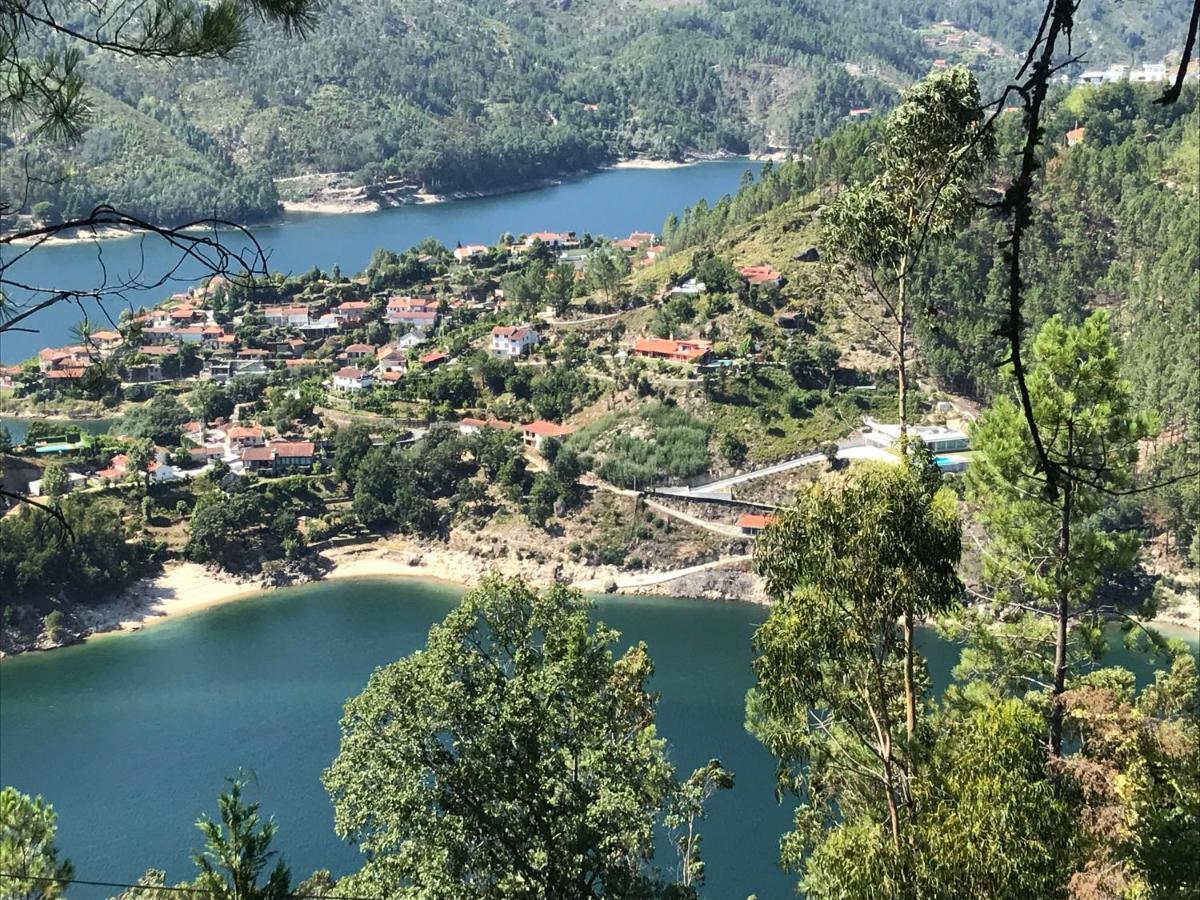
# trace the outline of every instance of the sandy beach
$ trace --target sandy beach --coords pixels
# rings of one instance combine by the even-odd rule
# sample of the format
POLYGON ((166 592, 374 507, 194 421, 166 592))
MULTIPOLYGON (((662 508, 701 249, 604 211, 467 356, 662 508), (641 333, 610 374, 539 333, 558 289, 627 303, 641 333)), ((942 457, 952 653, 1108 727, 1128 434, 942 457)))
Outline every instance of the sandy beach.
POLYGON ((615 169, 640 169, 661 170, 681 168, 698 164, 704 160, 677 161, 636 158, 638 159, 622 160, 609 167, 615 169))
POLYGON ((131 228, 112 226, 95 226, 97 227, 82 230, 78 233, 70 236, 54 235, 38 238, 18 239, 11 242, 14 246, 31 246, 35 245, 50 246, 55 246, 76 244, 107 240, 119 240, 146 234, 146 232, 131 228))
MULTIPOLYGON (((591 593, 663 594, 725 600, 742 599, 752 602, 764 602, 756 578, 742 571, 748 558, 734 557, 704 563, 669 572, 623 572, 612 566, 588 566, 584 564, 541 564, 517 558, 484 559, 456 549, 422 546, 399 538, 362 545, 347 546, 321 554, 327 568, 321 580, 341 580, 361 578, 416 578, 464 588, 474 587, 489 571, 519 577, 539 586, 561 581, 591 593)), ((143 579, 114 600, 93 608, 81 608, 73 612, 85 640, 100 635, 129 633, 224 604, 278 589, 256 580, 238 579, 192 562, 172 562, 158 575, 143 579)))
POLYGON ((373 200, 363 199, 348 199, 344 200, 331 200, 279 201, 285 214, 319 214, 338 215, 377 212, 381 207, 379 203, 373 200))
MULTIPOLYGON (((652 594, 713 600, 768 603, 761 579, 750 573, 750 556, 733 556, 668 571, 624 572, 612 566, 589 566, 583 563, 538 564, 530 560, 508 557, 485 559, 460 550, 425 546, 399 538, 329 550, 320 556, 327 567, 321 580, 415 578, 470 589, 490 572, 519 577, 539 586, 562 582, 589 593, 652 594)), ((240 580, 192 562, 172 562, 159 575, 142 580, 121 596, 99 607, 78 610, 76 614, 88 637, 133 632, 217 606, 278 589, 254 580, 240 580)), ((1169 637, 1200 629, 1200 606, 1191 604, 1165 611, 1152 624, 1164 627, 1169 637)))

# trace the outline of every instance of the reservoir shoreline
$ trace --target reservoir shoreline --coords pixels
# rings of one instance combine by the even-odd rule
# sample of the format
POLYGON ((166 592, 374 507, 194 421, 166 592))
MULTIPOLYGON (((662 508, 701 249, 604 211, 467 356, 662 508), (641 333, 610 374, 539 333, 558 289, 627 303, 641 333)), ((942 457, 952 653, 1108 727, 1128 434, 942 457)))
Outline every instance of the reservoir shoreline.
MULTIPOLYGON (((241 223, 238 228, 280 227, 295 224, 310 216, 349 216, 378 212, 383 209, 449 203, 505 196, 536 191, 574 181, 606 171, 629 170, 663 170, 685 168, 716 161, 744 160, 748 162, 775 161, 777 154, 759 156, 722 153, 690 155, 682 161, 638 157, 491 189, 453 191, 445 193, 432 193, 422 188, 414 193, 411 200, 393 204, 384 204, 368 197, 345 200, 323 200, 318 197, 280 201, 277 213, 249 223, 241 223)), ((69 236, 59 235, 10 241, 13 246, 28 247, 39 245, 50 247, 83 244, 99 241, 118 241, 146 235, 142 230, 112 225, 100 225, 84 229, 82 233, 69 236)), ((198 232, 210 229, 198 228, 198 232)))
MULTIPOLYGON (((124 592, 95 608, 77 610, 86 628, 57 643, 0 654, 0 660, 80 644, 97 637, 134 633, 149 627, 240 600, 314 583, 362 579, 415 580, 467 590, 477 585, 484 575, 494 572, 522 578, 542 589, 558 581, 592 594, 655 595, 698 601, 713 601, 770 606, 760 579, 749 570, 743 557, 731 557, 684 569, 632 574, 610 566, 580 566, 548 573, 529 561, 484 559, 459 550, 425 546, 402 539, 386 539, 342 548, 320 554, 325 570, 312 579, 272 585, 253 579, 240 579, 193 562, 172 561, 158 574, 142 578, 124 592), (728 577, 717 585, 697 579, 700 570, 722 570, 728 577)), ((1162 613, 1145 624, 1176 630, 1190 641, 1200 636, 1200 601, 1162 613)))
POLYGON ((310 579, 270 585, 256 578, 239 578, 190 561, 169 561, 160 573, 143 577, 126 590, 94 608, 78 607, 71 610, 82 625, 59 640, 0 654, 1 659, 77 645, 99 637, 131 633, 221 605, 310 583, 356 579, 412 579, 470 590, 489 572, 523 578, 541 589, 558 581, 592 594, 653 595, 765 605, 767 601, 756 576, 736 569, 745 567, 741 557, 732 557, 674 571, 629 573, 612 566, 572 566, 567 572, 559 565, 552 570, 528 560, 484 559, 460 550, 426 546, 404 539, 385 539, 324 552, 319 557, 323 570, 310 579), (691 576, 703 574, 700 570, 724 570, 730 577, 723 589, 697 589, 698 582, 691 576))

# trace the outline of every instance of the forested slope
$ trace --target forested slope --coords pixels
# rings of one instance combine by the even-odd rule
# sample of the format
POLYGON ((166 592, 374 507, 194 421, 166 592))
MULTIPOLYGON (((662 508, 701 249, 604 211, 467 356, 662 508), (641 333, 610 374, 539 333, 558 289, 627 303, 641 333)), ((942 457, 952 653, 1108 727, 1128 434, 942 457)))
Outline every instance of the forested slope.
MULTIPOLYGON (((1121 366, 1141 409, 1157 411, 1162 430, 1151 458, 1164 480, 1196 469, 1195 443, 1200 434, 1200 366, 1196 366, 1200 328, 1200 244, 1200 109, 1194 85, 1174 106, 1153 103, 1159 92, 1152 86, 1115 84, 1057 93, 1046 125, 1048 158, 1037 188, 1036 214, 1023 252, 1028 335, 1054 314, 1078 323, 1095 309, 1109 309, 1121 355, 1121 366), (1065 132, 1082 126, 1083 141, 1068 147, 1065 132)), ((917 373, 942 388, 985 402, 1007 390, 1006 342, 1000 337, 1006 287, 1001 266, 1006 222, 983 207, 954 241, 936 246, 923 259, 914 290, 919 309, 917 373)), ((789 272, 787 254, 771 254, 772 241, 793 253, 804 243, 772 236, 772 229, 799 234, 840 187, 872 176, 877 122, 842 128, 810 149, 808 162, 788 162, 768 170, 764 177, 712 206, 698 205, 665 222, 664 235, 670 249, 721 248, 761 231, 762 258, 737 262, 770 262, 789 272)), ((1200 515, 1200 492, 1194 477, 1150 494, 1121 501, 1121 515, 1153 515, 1166 530, 1189 542, 1200 515)), ((995 159, 975 190, 983 203, 1007 185, 1014 156, 1018 115, 1001 118, 995 159)), ((830 285, 823 294, 835 299, 842 293, 830 285)))
MULTIPOLYGON (((890 107, 900 87, 927 72, 934 57, 971 62, 978 70, 1008 71, 1014 50, 1036 26, 1031 0, 1009 15, 1009 4, 913 3, 909 0, 871 0, 849 4, 831 0, 698 0, 686 4, 659 0, 481 0, 329 0, 305 41, 265 27, 235 61, 133 66, 118 57, 95 53, 86 60, 97 111, 90 135, 72 148, 35 144, 31 171, 40 176, 24 209, 42 202, 41 216, 76 215, 100 201, 118 200, 136 214, 168 221, 215 214, 246 220, 275 212, 274 178, 337 171, 367 185, 410 183, 435 191, 492 189, 591 167, 628 155, 680 158, 686 154, 798 148, 834 129, 852 109, 890 107), (931 26, 946 17, 978 28, 951 46, 928 41, 931 26), (1004 39, 981 53, 975 45, 989 32, 1004 39)), ((1092 13, 1107 42, 1095 52, 1124 61, 1133 46, 1160 54, 1179 41, 1183 8, 1137 16, 1107 4, 1092 13)), ((24 166, 6 166, 5 191, 22 198, 24 166)), ((7 139, 27 148, 20 134, 7 139)))

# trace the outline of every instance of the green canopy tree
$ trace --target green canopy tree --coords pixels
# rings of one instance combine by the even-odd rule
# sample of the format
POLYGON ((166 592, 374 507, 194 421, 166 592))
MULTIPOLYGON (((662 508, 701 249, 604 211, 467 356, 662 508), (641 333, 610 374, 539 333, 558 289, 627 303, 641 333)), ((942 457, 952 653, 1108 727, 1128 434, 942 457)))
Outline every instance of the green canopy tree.
POLYGON ((283 900, 289 895, 290 873, 283 860, 277 860, 262 882, 262 876, 276 853, 270 846, 278 828, 273 818, 263 821, 260 816, 258 803, 246 803, 242 797, 244 781, 236 777, 227 780, 228 790, 220 794, 218 800, 218 821, 203 814, 196 824, 206 840, 204 849, 193 854, 192 859, 200 871, 195 887, 208 891, 210 896, 232 900, 283 900))
POLYGON ((52 500, 57 500, 64 496, 67 492, 69 485, 67 473, 61 462, 55 461, 48 463, 42 473, 40 494, 52 500))
POLYGON ((53 807, 40 796, 30 798, 10 786, 0 789, 0 873, 0 895, 8 900, 57 900, 65 895, 67 883, 74 875, 73 867, 68 860, 59 861, 55 840, 58 822, 53 807))
POLYGON ((882 173, 867 182, 842 191, 823 215, 824 241, 843 261, 858 267, 867 274, 868 287, 894 321, 894 336, 877 329, 894 354, 898 379, 898 404, 902 439, 906 435, 908 373, 912 311, 911 278, 915 264, 928 245, 951 235, 966 221, 974 205, 970 188, 992 150, 991 133, 980 131, 982 116, 979 90, 974 75, 962 65, 929 76, 905 92, 901 104, 887 117, 882 144, 877 150, 882 173))
POLYGON ((1141 543, 1135 530, 1116 527, 1099 514, 1130 481, 1138 458, 1138 442, 1153 432, 1153 416, 1133 409, 1129 385, 1120 377, 1118 357, 1110 336, 1107 313, 1099 310, 1078 326, 1069 326, 1057 317, 1048 320, 1033 343, 1027 382, 1034 413, 1049 458, 1071 476, 1055 491, 1049 490, 1044 474, 1038 471, 1036 451, 1024 416, 1013 397, 999 396, 978 422, 971 437, 977 454, 966 476, 967 497, 987 535, 983 577, 999 603, 1009 608, 1010 632, 1027 636, 1016 659, 989 635, 990 623, 976 630, 972 654, 964 656, 964 666, 1006 688, 1048 690, 1050 701, 1048 747, 1056 755, 1061 751, 1062 711, 1058 699, 1067 686, 1071 630, 1097 653, 1105 643, 1093 616, 1112 617, 1122 611, 1102 601, 1099 592, 1110 573, 1130 567, 1141 543), (1052 662, 1041 651, 1046 636, 1054 649, 1052 662))
POLYGON ((642 644, 615 658, 611 647, 618 633, 588 621, 588 604, 579 593, 558 585, 538 594, 518 581, 491 576, 430 632, 426 648, 373 673, 364 692, 346 703, 339 754, 323 777, 334 803, 336 832, 360 845, 367 859, 348 892, 423 898, 525 898, 695 896, 689 888, 669 884, 649 870, 656 830, 677 788, 665 743, 654 730, 656 697, 646 687, 654 667, 642 644))
POLYGON ((955 571, 960 552, 960 530, 952 492, 938 488, 936 472, 913 465, 862 465, 836 481, 814 484, 759 538, 755 562, 773 602, 771 613, 753 637, 755 685, 747 697, 748 726, 779 761, 779 789, 795 792, 800 800, 794 833, 785 841, 785 860, 796 864, 824 840, 824 825, 838 816, 884 828, 894 850, 900 847, 912 815, 911 777, 917 751, 903 730, 905 656, 900 621, 905 609, 938 610, 954 604, 962 588, 955 571))

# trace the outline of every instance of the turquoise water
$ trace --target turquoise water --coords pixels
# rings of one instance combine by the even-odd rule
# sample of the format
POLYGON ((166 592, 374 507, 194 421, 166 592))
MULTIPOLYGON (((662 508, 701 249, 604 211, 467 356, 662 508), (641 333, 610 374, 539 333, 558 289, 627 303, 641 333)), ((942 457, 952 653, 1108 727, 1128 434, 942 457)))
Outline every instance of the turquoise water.
MULTIPOLYGON (((195 817, 213 808, 223 777, 243 767, 258 776, 254 794, 280 823, 278 846, 300 877, 321 866, 342 874, 358 866, 358 853, 333 835, 331 806, 318 778, 337 751, 339 711, 346 698, 361 691, 371 670, 423 646, 429 626, 442 618, 460 596, 456 589, 410 580, 366 580, 324 583, 268 594, 164 623, 134 635, 99 637, 82 646, 0 662, 0 782, 46 797, 59 810, 59 847, 75 863, 77 878, 129 882, 149 866, 164 867, 172 881, 191 876, 188 850, 196 845, 195 817)), ((791 897, 795 879, 776 867, 777 838, 789 827, 790 812, 773 801, 773 760, 743 729, 743 699, 752 682, 749 639, 768 611, 752 605, 666 598, 606 597, 598 600, 598 616, 623 632, 623 641, 645 640, 657 667, 653 686, 661 693, 659 725, 683 774, 716 756, 737 774, 736 787, 713 798, 703 832, 709 879, 706 897, 791 897)), ((922 631, 920 639, 935 686, 946 685, 957 649, 922 631)), ((1133 666, 1144 681, 1150 664, 1120 649, 1109 661, 1133 666)), ((77 889, 72 898, 105 897, 103 890, 77 889)))
MULTIPOLYGON (((326 271, 336 264, 347 274, 363 269, 376 248, 403 250, 431 236, 452 247, 459 243, 494 243, 504 232, 573 231, 621 237, 635 230, 658 232, 667 215, 705 198, 711 203, 736 189, 745 169, 758 171, 762 164, 736 158, 665 170, 641 169, 607 170, 558 185, 515 194, 438 204, 414 205, 365 214, 292 216, 283 224, 254 228, 254 235, 267 253, 270 270, 297 274, 318 266, 326 271)), ((124 296, 133 306, 154 303, 188 286, 205 271, 196 262, 180 265, 179 254, 160 240, 147 238, 43 247, 12 264, 5 277, 28 285, 89 288, 130 280, 161 285, 150 291, 127 290, 124 296)), ((0 363, 12 363, 29 357, 43 347, 69 342, 71 325, 83 318, 78 307, 62 304, 31 317, 23 323, 37 332, 0 334, 0 363)), ((245 250, 246 241, 226 234, 224 241, 232 250, 245 250)), ((0 261, 12 260, 20 249, 0 247, 0 261)), ((98 309, 89 305, 88 315, 96 321, 105 321, 98 309)), ((122 303, 111 301, 108 311, 115 317, 122 303)), ((28 298, 15 290, 13 300, 20 303, 28 298)))
MULTIPOLYGON (((456 590, 409 581, 325 583, 247 600, 155 626, 135 635, 107 637, 49 654, 18 657, 0 664, 0 781, 45 796, 59 810, 59 847, 75 863, 77 878, 127 882, 152 865, 165 867, 171 880, 190 876, 188 852, 197 842, 193 822, 202 810, 212 810, 224 776, 243 766, 257 774, 256 795, 280 823, 278 845, 299 876, 321 866, 341 874, 356 867, 360 856, 333 834, 331 806, 318 778, 337 751, 339 713, 344 700, 362 689, 371 670, 421 647, 430 625, 444 616, 459 595, 456 590)), ((790 816, 774 803, 772 759, 742 729, 742 703, 751 681, 749 640, 766 611, 751 605, 651 598, 606 598, 598 614, 630 640, 646 640, 658 668, 653 685, 662 695, 659 724, 683 773, 717 756, 738 774, 736 789, 714 798, 704 831, 711 897, 786 897, 793 881, 775 867, 777 841, 790 816)), ((71 897, 104 896, 79 889, 71 897)))

